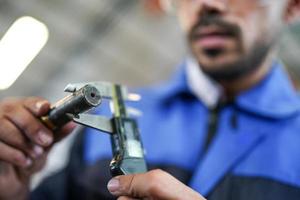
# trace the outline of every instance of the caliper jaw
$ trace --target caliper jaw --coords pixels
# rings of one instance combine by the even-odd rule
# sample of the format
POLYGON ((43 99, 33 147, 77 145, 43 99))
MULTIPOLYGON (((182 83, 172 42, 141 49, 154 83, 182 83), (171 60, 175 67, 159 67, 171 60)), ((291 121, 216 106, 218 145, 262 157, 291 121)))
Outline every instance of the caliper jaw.
POLYGON ((80 114, 73 117, 73 121, 79 124, 86 126, 102 131, 106 133, 113 134, 113 129, 111 121, 109 118, 102 116, 90 114, 80 114))
POLYGON ((135 109, 127 108, 124 101, 136 101, 140 100, 140 96, 136 94, 132 94, 128 93, 127 88, 123 86, 105 82, 91 82, 87 83, 83 83, 69 84, 64 91, 73 93, 86 85, 91 85, 98 89, 101 97, 110 100, 111 110, 114 116, 110 119, 106 117, 97 115, 80 113, 72 117, 74 122, 105 132, 110 134, 113 156, 113 158, 110 164, 110 171, 113 176, 146 172, 147 168, 144 156, 144 152, 136 120, 127 116, 130 111, 138 115, 140 112, 135 109))

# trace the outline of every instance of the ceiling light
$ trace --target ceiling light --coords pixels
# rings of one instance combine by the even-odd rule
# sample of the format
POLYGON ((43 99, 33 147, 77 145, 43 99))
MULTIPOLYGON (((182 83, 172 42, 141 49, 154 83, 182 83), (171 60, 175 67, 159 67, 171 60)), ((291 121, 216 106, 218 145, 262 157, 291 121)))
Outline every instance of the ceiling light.
POLYGON ((31 17, 26 16, 16 20, 3 37, 0 42, 0 89, 3 90, 9 88, 16 80, 41 50, 44 46, 48 40, 49 34, 48 30, 45 24, 31 17))

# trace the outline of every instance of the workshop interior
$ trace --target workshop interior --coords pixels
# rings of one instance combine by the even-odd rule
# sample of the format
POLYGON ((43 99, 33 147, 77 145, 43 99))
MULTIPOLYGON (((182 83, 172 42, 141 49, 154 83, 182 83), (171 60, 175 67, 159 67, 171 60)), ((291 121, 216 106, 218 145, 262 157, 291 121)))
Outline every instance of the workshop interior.
MULTIPOLYGON (((55 102, 66 95, 63 89, 70 83, 97 81, 104 81, 122 84, 133 88, 148 86, 162 82, 170 77, 178 65, 188 53, 180 28, 176 22, 176 16, 163 0, 35 0, 0 0, 0 53, 0 99, 10 96, 40 96, 55 102), (14 70, 13 65, 21 58, 25 59, 22 63, 16 63, 22 68, 14 70)), ((279 52, 280 57, 295 84, 299 89, 300 71, 300 40, 300 24, 296 23, 286 30, 282 39, 279 52)), ((33 188, 44 177, 62 168, 65 164, 68 157, 68 150, 74 136, 70 136, 69 138, 56 146, 51 153, 46 167, 41 173, 37 174, 33 182, 33 188)))

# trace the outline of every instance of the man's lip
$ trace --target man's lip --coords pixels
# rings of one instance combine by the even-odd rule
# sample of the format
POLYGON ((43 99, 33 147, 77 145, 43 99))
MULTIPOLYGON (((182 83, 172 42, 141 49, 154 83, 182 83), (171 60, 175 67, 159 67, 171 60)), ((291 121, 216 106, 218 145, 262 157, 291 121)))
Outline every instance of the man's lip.
POLYGON ((226 37, 218 36, 206 36, 208 37, 204 37, 198 40, 197 43, 198 44, 203 48, 206 49, 214 49, 221 48, 225 47, 226 44, 230 38, 226 37))
POLYGON ((204 37, 216 36, 229 37, 233 37, 233 33, 228 30, 223 29, 215 26, 210 26, 212 27, 207 27, 197 28, 199 29, 195 31, 194 36, 194 37, 198 39, 204 37))
POLYGON ((234 37, 233 34, 226 30, 216 27, 204 27, 197 30, 194 35, 193 40, 202 47, 208 49, 216 48, 220 48, 224 47, 226 42, 234 37))

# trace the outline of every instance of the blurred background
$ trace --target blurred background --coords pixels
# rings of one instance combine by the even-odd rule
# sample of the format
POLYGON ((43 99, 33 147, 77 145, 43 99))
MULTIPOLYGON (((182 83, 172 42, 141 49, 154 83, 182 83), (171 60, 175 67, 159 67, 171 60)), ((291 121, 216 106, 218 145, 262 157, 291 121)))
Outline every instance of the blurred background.
POLYGON ((49 30, 49 39, 45 47, 9 90, 0 91, 1 98, 11 95, 17 96, 40 95, 54 101, 63 95, 62 91, 67 83, 80 81, 103 80, 116 82, 134 86, 147 85, 166 78, 182 58, 185 51, 179 29, 176 25, 174 16, 164 16, 155 4, 151 5, 142 0, 30 0, 23 1, 18 0, 0 0, 0 35, 4 34, 12 23, 18 18, 25 15, 32 16, 45 24, 49 30))
MULTIPOLYGON (((30 16, 42 22, 49 28, 49 39, 44 48, 30 64, 11 87, 5 90, 0 90, 0 99, 10 96, 42 96, 54 102, 64 96, 63 90, 67 83, 98 80, 115 82, 137 87, 144 86, 157 83, 168 78, 176 68, 177 64, 184 58, 187 52, 181 31, 177 24, 175 16, 163 12, 164 1, 156 0, 49 0, 0 0, 0 38, 4 35, 14 21, 23 16, 30 16)), ((286 30, 281 42, 280 56, 295 81, 300 77, 300 26, 296 24, 286 30)), ((72 137, 55 148, 51 155, 45 171, 38 176, 36 180, 64 166, 68 150, 72 137)))

